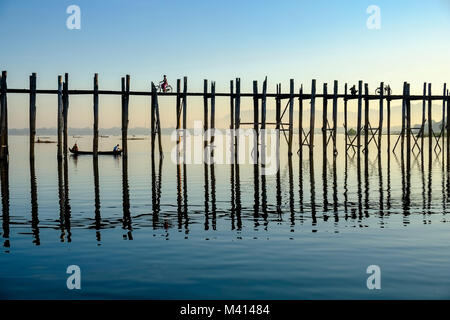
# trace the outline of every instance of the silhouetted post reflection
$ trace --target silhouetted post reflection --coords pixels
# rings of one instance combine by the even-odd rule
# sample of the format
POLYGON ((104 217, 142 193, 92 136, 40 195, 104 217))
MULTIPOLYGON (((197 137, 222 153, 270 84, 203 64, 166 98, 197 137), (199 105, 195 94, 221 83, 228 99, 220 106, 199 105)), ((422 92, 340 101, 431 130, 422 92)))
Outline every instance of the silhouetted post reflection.
POLYGON ((212 222, 212 226, 213 230, 216 230, 216 214, 217 210, 216 197, 216 184, 215 171, 215 167, 213 163, 210 164, 211 180, 211 204, 212 222))
POLYGON ((369 217, 369 210, 370 204, 369 206, 370 201, 369 197, 370 197, 369 175, 369 163, 368 154, 369 154, 368 150, 368 146, 366 146, 366 149, 364 153, 364 190, 365 194, 364 205, 364 213, 365 217, 369 217))
POLYGON ((99 243, 101 240, 101 232, 100 234, 101 226, 101 213, 100 209, 101 209, 100 197, 99 176, 98 161, 98 157, 93 156, 93 163, 94 185, 94 191, 95 213, 95 222, 96 238, 99 243))
POLYGON ((254 199, 253 209, 254 213, 254 219, 255 227, 256 229, 259 225, 259 221, 258 223, 260 205, 259 196, 259 167, 258 163, 253 164, 253 169, 254 199))
POLYGON ((346 218, 347 220, 348 214, 348 157, 346 152, 345 157, 344 178, 344 210, 346 218))
POLYGON ((379 197, 380 195, 379 202, 379 213, 382 218, 384 214, 384 195, 383 184, 383 180, 382 163, 381 154, 379 151, 377 156, 378 162, 378 168, 379 188, 379 197))
MULTIPOLYGON (((446 175, 446 193, 445 191, 446 197, 446 201, 449 201, 450 197, 450 162, 449 164, 450 157, 449 159, 450 153, 450 137, 448 137, 447 146, 447 158, 446 175)), ((447 101, 448 111, 448 117, 450 117, 450 101, 447 101)), ((448 130, 450 130, 450 124, 450 120, 448 126, 448 130)), ((448 134, 450 134, 450 131, 449 132, 448 134)))
POLYGON ((58 197, 59 201, 60 217, 60 224, 61 234, 60 239, 62 243, 64 240, 64 216, 65 218, 64 209, 64 191, 63 172, 62 174, 63 166, 62 161, 58 161, 57 165, 58 167, 58 197))
POLYGON ((267 200, 267 189, 266 176, 267 175, 263 174, 261 176, 261 200, 262 212, 262 216, 264 220, 264 229, 267 230, 268 223, 268 219, 267 200))
POLYGON ((187 183, 187 167, 185 161, 183 164, 183 213, 185 224, 185 232, 186 234, 189 233, 189 226, 188 207, 188 202, 187 183))
POLYGON ((179 153, 177 153, 177 203, 177 209, 178 225, 178 229, 181 230, 182 228, 182 224, 183 218, 182 214, 183 210, 182 205, 182 191, 181 172, 181 164, 179 156, 179 153))
MULTIPOLYGON (((205 161, 204 164, 204 202, 205 218, 204 230, 209 230, 209 194, 208 169, 208 165, 205 161)), ((206 156, 206 148, 205 150, 205 158, 206 156)))
POLYGON ((410 211, 410 163, 409 158, 410 158, 406 153, 406 164, 405 162, 404 155, 402 152, 401 159, 401 171, 402 179, 401 177, 402 187, 402 197, 403 217, 404 217, 403 221, 404 225, 405 225, 409 224, 408 215, 409 217, 410 211))
MULTIPOLYGON (((427 203, 428 214, 431 214, 431 210, 432 194, 432 152, 430 147, 429 146, 429 151, 428 158, 429 156, 428 163, 428 205, 427 203)), ((430 139, 429 143, 433 142, 430 139)))
MULTIPOLYGON (((391 165, 391 154, 389 151, 387 154, 387 191, 386 204, 387 214, 390 214, 391 206, 391 169, 390 171, 391 165)), ((422 155, 424 154, 422 153, 421 153, 422 155)))
POLYGON ((235 168, 235 192, 236 194, 235 198, 236 204, 236 227, 239 232, 242 228, 241 212, 242 210, 241 194, 240 177, 240 167, 238 163, 236 163, 235 168))
POLYGON ((335 220, 336 224, 339 220, 338 211, 338 197, 337 174, 337 169, 336 156, 334 156, 333 159, 333 207, 335 220))
POLYGON ((68 232, 67 238, 70 243, 71 239, 71 210, 69 194, 69 188, 68 167, 68 161, 67 156, 64 156, 64 166, 63 164, 64 172, 64 206, 65 220, 64 218, 65 223, 65 227, 68 232))
MULTIPOLYGON (((0 161, 0 172, 2 203, 2 222, 3 236, 4 240, 3 245, 6 249, 10 247, 10 229, 9 225, 10 221, 9 208, 9 165, 8 161, 0 161)), ((9 252, 9 249, 6 250, 9 252)))
POLYGON ((282 204, 281 185, 281 176, 280 169, 278 169, 276 175, 276 212, 279 220, 281 221, 282 219, 282 210, 281 208, 282 204))
POLYGON ((128 177, 128 161, 127 157, 122 157, 122 192, 123 214, 123 230, 127 230, 127 234, 122 235, 124 239, 133 240, 132 231, 132 222, 130 210, 129 188, 128 177))
MULTIPOLYGON (((446 200, 445 183, 445 177, 446 179, 445 170, 445 161, 444 156, 442 158, 441 169, 441 173, 442 179, 441 177, 442 192, 442 196, 443 214, 445 214, 446 210, 446 204, 447 198, 446 200)), ((444 132, 442 132, 442 139, 444 145, 444 132)), ((442 153, 444 155, 445 153, 443 150, 442 153)))
POLYGON ((181 151, 178 145, 177 160, 177 204, 178 224, 178 228, 180 231, 183 227, 183 222, 184 220, 185 233, 187 234, 189 231, 188 207, 187 188, 187 182, 186 159, 186 155, 185 150, 183 150, 181 159, 181 151))
MULTIPOLYGON (((313 153, 310 153, 309 165, 310 173, 310 182, 311 208, 312 226, 316 226, 317 224, 316 214, 315 185, 314 166, 314 162, 313 153)), ((317 230, 313 230, 314 233, 317 230)))
POLYGON ((420 167, 422 186, 422 213, 424 217, 424 221, 425 223, 426 209, 427 205, 425 204, 427 203, 426 198, 426 191, 425 174, 424 159, 424 155, 422 151, 421 153, 421 160, 420 167))
POLYGON ((357 155, 357 187, 358 207, 358 215, 361 220, 362 217, 362 189, 361 184, 362 186, 361 171, 361 158, 359 152, 357 155))
POLYGON ((163 157, 160 156, 159 159, 158 176, 156 170, 155 160, 155 156, 153 153, 151 156, 151 176, 152 198, 152 208, 153 216, 152 221, 154 230, 157 226, 159 221, 159 214, 161 209, 160 204, 161 195, 162 179, 162 171, 163 157))
MULTIPOLYGON (((304 204, 304 196, 303 177, 303 153, 300 151, 299 156, 299 200, 300 216, 300 220, 301 224, 303 224, 304 204)), ((300 150, 303 148, 302 147, 302 146, 300 146, 300 150)))
POLYGON ((57 161, 58 165, 58 191, 60 214, 60 224, 61 234, 60 238, 61 242, 64 242, 66 230, 67 232, 67 241, 69 242, 71 241, 70 220, 70 212, 69 195, 68 178, 67 157, 64 158, 57 161))
POLYGON ((39 225, 38 210, 37 183, 36 178, 35 167, 34 156, 30 160, 30 181, 31 207, 32 223, 31 223, 33 238, 34 238, 33 243, 40 245, 39 225))
POLYGON ((236 209, 235 190, 235 165, 232 161, 230 168, 230 185, 231 205, 231 211, 230 209, 231 217, 231 222, 232 224, 231 229, 234 230, 235 228, 235 221, 236 209))
MULTIPOLYGON (((295 214, 294 195, 294 188, 293 173, 292 162, 292 158, 290 155, 288 158, 288 163, 289 183, 289 203, 291 222, 291 226, 294 227, 295 223, 295 214)), ((294 232, 293 228, 291 231, 294 232)))
POLYGON ((322 172, 323 195, 323 204, 324 218, 327 219, 328 205, 328 188, 327 167, 327 161, 328 163, 327 156, 327 152, 326 139, 325 142, 324 146, 322 146, 326 149, 323 151, 322 172))

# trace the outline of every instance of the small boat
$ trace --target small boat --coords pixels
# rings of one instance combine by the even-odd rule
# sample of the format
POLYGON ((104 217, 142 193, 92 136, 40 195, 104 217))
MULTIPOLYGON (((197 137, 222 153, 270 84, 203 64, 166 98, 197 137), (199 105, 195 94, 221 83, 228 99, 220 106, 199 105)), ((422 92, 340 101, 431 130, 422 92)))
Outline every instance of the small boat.
POLYGON ((136 137, 134 134, 133 136, 127 139, 128 140, 144 140, 147 138, 143 137, 136 137))
MULTIPOLYGON (((120 151, 98 151, 98 155, 112 155, 116 156, 121 154, 122 152, 122 150, 118 150, 120 151)), ((93 152, 91 151, 75 151, 70 148, 69 149, 69 150, 72 154, 77 155, 93 155, 93 152)))
POLYGON ((100 138, 109 138, 109 136, 107 135, 100 135, 100 138))
POLYGON ((36 143, 40 143, 51 144, 56 143, 56 141, 45 140, 41 140, 39 137, 36 141, 36 143))

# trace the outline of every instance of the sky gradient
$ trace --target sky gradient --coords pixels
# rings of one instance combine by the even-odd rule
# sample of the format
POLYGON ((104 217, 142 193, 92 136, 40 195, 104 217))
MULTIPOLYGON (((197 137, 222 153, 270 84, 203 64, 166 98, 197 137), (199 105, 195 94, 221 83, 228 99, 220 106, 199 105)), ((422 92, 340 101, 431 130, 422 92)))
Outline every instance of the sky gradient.
MULTIPOLYGON (((174 87, 178 77, 188 76, 190 91, 202 91, 204 78, 216 81, 216 92, 229 92, 229 79, 242 78, 242 91, 251 91, 253 79, 261 81, 268 75, 270 93, 279 81, 287 91, 290 77, 296 80, 296 91, 302 82, 307 93, 312 79, 317 79, 320 93, 323 82, 328 82, 331 90, 333 80, 339 80, 341 93, 345 82, 353 84, 360 80, 368 81, 371 92, 383 81, 391 85, 395 93, 400 93, 403 81, 410 81, 413 94, 421 94, 423 82, 433 82, 433 93, 440 94, 450 72, 450 0, 414 1, 330 1, 302 1, 298 0, 270 1, 220 1, 180 0, 164 1, 74 0, 24 1, 0 0, 0 29, 4 32, 0 44, 0 68, 8 71, 8 87, 13 88, 28 88, 28 77, 33 71, 38 73, 38 89, 56 89, 57 75, 69 72, 71 89, 91 89, 93 74, 98 72, 100 89, 120 89, 120 77, 130 73, 132 90, 149 90, 151 81, 159 81, 165 73, 174 87), (81 30, 66 29, 66 8, 73 3, 81 8, 81 30), (368 15, 365 10, 370 4, 381 7, 381 30, 370 30, 365 26, 368 15)), ((70 97, 69 127, 92 126, 92 97, 70 97)), ((8 98, 10 128, 23 128, 28 126, 28 96, 10 94, 8 98)), ((100 101, 100 127, 120 126, 120 97, 102 97, 100 101)), ((38 96, 37 127, 56 127, 56 96, 38 96)), ((130 126, 149 126, 149 98, 132 97, 130 104, 130 126)), ((162 125, 169 128, 175 125, 175 100, 171 98, 160 99, 162 125)), ((228 99, 218 99, 217 104, 218 127, 227 127, 228 99)), ((202 101, 189 98, 189 124, 202 118, 202 101)), ((251 99, 244 101, 243 109, 251 109, 251 99)), ((269 109, 275 106, 271 100, 269 109)))

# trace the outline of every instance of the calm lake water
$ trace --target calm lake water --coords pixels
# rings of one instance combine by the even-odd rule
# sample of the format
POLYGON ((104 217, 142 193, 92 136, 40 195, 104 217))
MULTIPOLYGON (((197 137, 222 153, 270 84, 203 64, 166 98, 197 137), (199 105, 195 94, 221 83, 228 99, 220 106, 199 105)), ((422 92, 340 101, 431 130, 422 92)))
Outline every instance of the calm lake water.
MULTIPOLYGON (((448 217, 450 188, 449 172, 441 154, 429 160, 428 154, 412 158, 410 166, 400 156, 383 152, 380 159, 373 148, 368 158, 344 157, 344 136, 338 135, 339 154, 334 162, 331 149, 323 162, 321 136, 317 134, 314 158, 310 159, 306 148, 302 160, 295 154, 289 162, 283 140, 279 174, 262 176, 259 167, 250 164, 235 166, 229 164, 176 166, 169 157, 173 143, 167 135, 162 138, 165 151, 164 161, 157 155, 152 162, 149 140, 129 141, 129 154, 127 162, 120 157, 100 156, 96 164, 90 156, 70 157, 58 166, 55 144, 37 144, 34 166, 28 161, 28 137, 10 136, 10 167, 2 167, 1 191, 2 197, 0 271, 0 298, 63 299, 125 298, 166 299, 387 299, 450 298, 450 226, 448 217), (368 290, 366 268, 377 264, 381 269, 381 290, 368 290), (67 290, 68 265, 78 265, 81 269, 81 290, 67 290)), ((100 149, 109 150, 120 141, 119 136, 101 139, 100 149)), ((91 137, 76 138, 81 149, 91 149, 91 137)))

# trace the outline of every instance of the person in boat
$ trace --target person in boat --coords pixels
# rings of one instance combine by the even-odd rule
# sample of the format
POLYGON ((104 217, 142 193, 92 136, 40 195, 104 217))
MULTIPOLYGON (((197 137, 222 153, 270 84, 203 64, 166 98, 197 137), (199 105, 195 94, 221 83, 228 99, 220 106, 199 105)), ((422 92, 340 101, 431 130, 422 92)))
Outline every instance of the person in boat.
POLYGON ((78 152, 79 151, 77 143, 75 143, 72 148, 73 153, 74 152, 78 152))
POLYGON ((120 148, 118 143, 113 149, 113 152, 120 152, 120 148))
POLYGON ((164 93, 167 91, 168 83, 167 76, 165 75, 164 74, 162 84, 161 86, 164 93))

